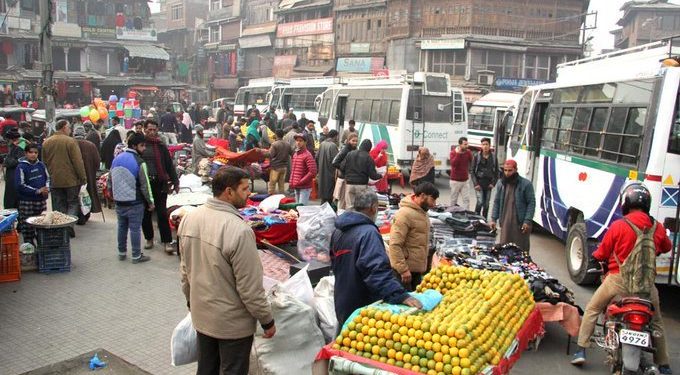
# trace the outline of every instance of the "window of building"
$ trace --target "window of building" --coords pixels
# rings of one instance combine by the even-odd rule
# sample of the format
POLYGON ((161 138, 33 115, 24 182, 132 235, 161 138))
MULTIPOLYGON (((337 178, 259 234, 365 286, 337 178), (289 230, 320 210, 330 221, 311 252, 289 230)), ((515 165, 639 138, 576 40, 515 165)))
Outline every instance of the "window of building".
POLYGON ((549 60, 550 60, 549 56, 541 55, 526 55, 525 58, 524 74, 524 78, 531 79, 547 80, 549 76, 550 67, 549 60))
POLYGON ((183 18, 184 13, 184 9, 183 4, 176 4, 171 6, 171 20, 179 20, 183 18))
POLYGON ((495 72, 497 77, 520 77, 520 63, 522 59, 522 55, 518 53, 492 50, 472 50, 472 60, 471 64, 472 68, 471 74, 475 77, 479 70, 489 70, 495 72))
POLYGON ((213 11, 220 9, 221 4, 221 0, 211 0, 210 5, 210 10, 213 11))
POLYGON ((440 73, 447 73, 454 76, 464 76, 465 74, 467 59, 467 54, 465 50, 432 50, 431 52, 429 64, 429 71, 440 73))
POLYGON ((220 41, 220 26, 212 26, 211 28, 210 26, 210 31, 209 42, 216 42, 220 41))

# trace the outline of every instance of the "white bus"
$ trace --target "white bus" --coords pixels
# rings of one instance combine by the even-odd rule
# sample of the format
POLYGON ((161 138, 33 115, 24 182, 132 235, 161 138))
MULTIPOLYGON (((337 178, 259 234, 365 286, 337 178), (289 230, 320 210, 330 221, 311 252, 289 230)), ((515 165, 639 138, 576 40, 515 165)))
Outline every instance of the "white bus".
POLYGON ((466 117, 467 113, 462 90, 451 87, 448 74, 424 73, 419 72, 411 75, 382 78, 349 78, 335 84, 322 94, 319 112, 319 119, 321 126, 327 125, 331 129, 336 129, 341 135, 350 120, 355 120, 360 139, 370 139, 374 144, 381 140, 387 140, 390 165, 398 165, 407 176, 420 146, 428 147, 435 158, 436 170, 440 172, 449 169, 448 160, 451 147, 457 144, 459 137, 466 135, 467 125, 466 117))
POLYGON ((491 145, 493 150, 497 150, 497 139, 499 134, 503 134, 506 130, 501 128, 502 121, 506 113, 510 109, 516 109, 522 94, 509 92, 492 92, 485 95, 473 103, 468 111, 468 138, 470 146, 478 149, 481 145, 481 139, 486 137, 491 139, 491 145))
POLYGON ((306 118, 315 121, 318 127, 317 131, 321 130, 318 123, 317 98, 334 83, 334 77, 323 77, 321 78, 301 78, 291 79, 288 83, 278 85, 273 88, 271 96, 268 101, 270 105, 275 107, 275 112, 279 120, 283 120, 283 116, 292 108, 294 113, 298 119, 304 114, 306 118))
POLYGON ((234 114, 236 118, 243 116, 247 113, 248 110, 254 103, 261 114, 267 109, 268 109, 272 91, 276 87, 287 84, 288 80, 283 80, 271 78, 262 78, 258 79, 253 79, 249 80, 248 85, 241 87, 237 90, 234 105, 234 114))
MULTIPOLYGON (((559 65, 557 83, 530 87, 521 99, 512 128, 507 148, 507 158, 517 160, 520 174, 531 180, 535 189, 536 205, 534 221, 565 242, 567 265, 571 277, 576 283, 585 284, 595 281, 595 275, 588 274, 590 256, 612 222, 621 217, 619 194, 630 181, 643 181, 650 191, 653 199, 650 214, 659 221, 669 223, 677 216, 680 174, 680 67, 670 67, 661 62, 672 51, 670 40, 660 42, 559 65)), ((672 255, 663 255, 657 258, 658 283, 678 284, 678 258, 674 247, 672 255)))

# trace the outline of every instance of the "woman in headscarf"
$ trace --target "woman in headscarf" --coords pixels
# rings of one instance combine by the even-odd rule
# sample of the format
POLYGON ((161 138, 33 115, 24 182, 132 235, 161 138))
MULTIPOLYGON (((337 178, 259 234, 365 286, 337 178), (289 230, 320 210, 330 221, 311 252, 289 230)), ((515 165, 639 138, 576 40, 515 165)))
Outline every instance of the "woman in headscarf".
POLYGON ((389 189, 389 185, 387 179, 387 173, 388 158, 387 151, 388 145, 385 140, 380 140, 376 145, 369 153, 372 159, 374 160, 376 169, 383 167, 385 167, 385 172, 383 172, 383 177, 374 185, 378 193, 387 193, 389 189))
POLYGON ((434 184, 435 180, 435 162, 433 157, 428 148, 420 146, 417 157, 413 164, 410 177, 410 184, 414 187, 423 182, 430 182, 434 184))
POLYGON ((182 143, 186 143, 191 144, 193 141, 192 131, 193 125, 193 120, 188 112, 183 112, 182 117, 182 124, 181 128, 180 141, 182 143))
POLYGON ((246 136, 246 151, 258 147, 261 137, 258 129, 259 123, 258 119, 252 119, 247 129, 246 136))

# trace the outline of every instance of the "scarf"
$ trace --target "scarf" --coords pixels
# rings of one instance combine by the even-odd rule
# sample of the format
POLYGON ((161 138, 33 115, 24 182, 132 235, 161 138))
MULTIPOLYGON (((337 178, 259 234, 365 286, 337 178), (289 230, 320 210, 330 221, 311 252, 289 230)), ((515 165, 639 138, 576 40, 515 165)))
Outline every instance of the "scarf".
POLYGON ((259 132, 258 129, 259 121, 257 120, 253 120, 249 125, 247 129, 247 135, 251 135, 257 142, 259 142, 261 137, 259 132))
POLYGON ((184 112, 183 116, 182 123, 187 129, 190 129, 192 124, 192 121, 190 116, 188 113, 184 112))
POLYGON ((413 164, 410 179, 409 181, 412 182, 427 176, 430 170, 435 167, 435 163, 434 159, 432 155, 427 148, 421 148, 419 153, 416 159, 413 164))
POLYGON ((147 147, 151 147, 153 151, 154 161, 157 177, 160 181, 165 182, 169 182, 169 177, 165 169, 163 164, 163 160, 160 147, 161 146, 161 142, 159 138, 148 138, 147 136, 146 141, 147 147))
POLYGON ((387 149, 389 144, 384 140, 380 140, 376 145, 369 153, 378 168, 387 165, 387 155, 382 152, 387 149))

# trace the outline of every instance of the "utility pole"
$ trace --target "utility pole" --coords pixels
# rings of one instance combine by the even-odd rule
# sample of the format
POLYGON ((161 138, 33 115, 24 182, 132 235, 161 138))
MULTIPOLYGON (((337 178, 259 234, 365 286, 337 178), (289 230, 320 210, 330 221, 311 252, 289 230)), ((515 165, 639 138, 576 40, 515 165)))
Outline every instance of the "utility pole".
POLYGON ((45 118, 47 129, 54 129, 55 107, 53 92, 53 80, 52 45, 51 41, 52 35, 51 29, 52 21, 51 11, 52 5, 52 0, 40 0, 39 4, 39 8, 41 24, 39 36, 40 40, 43 85, 42 90, 45 100, 45 118))

